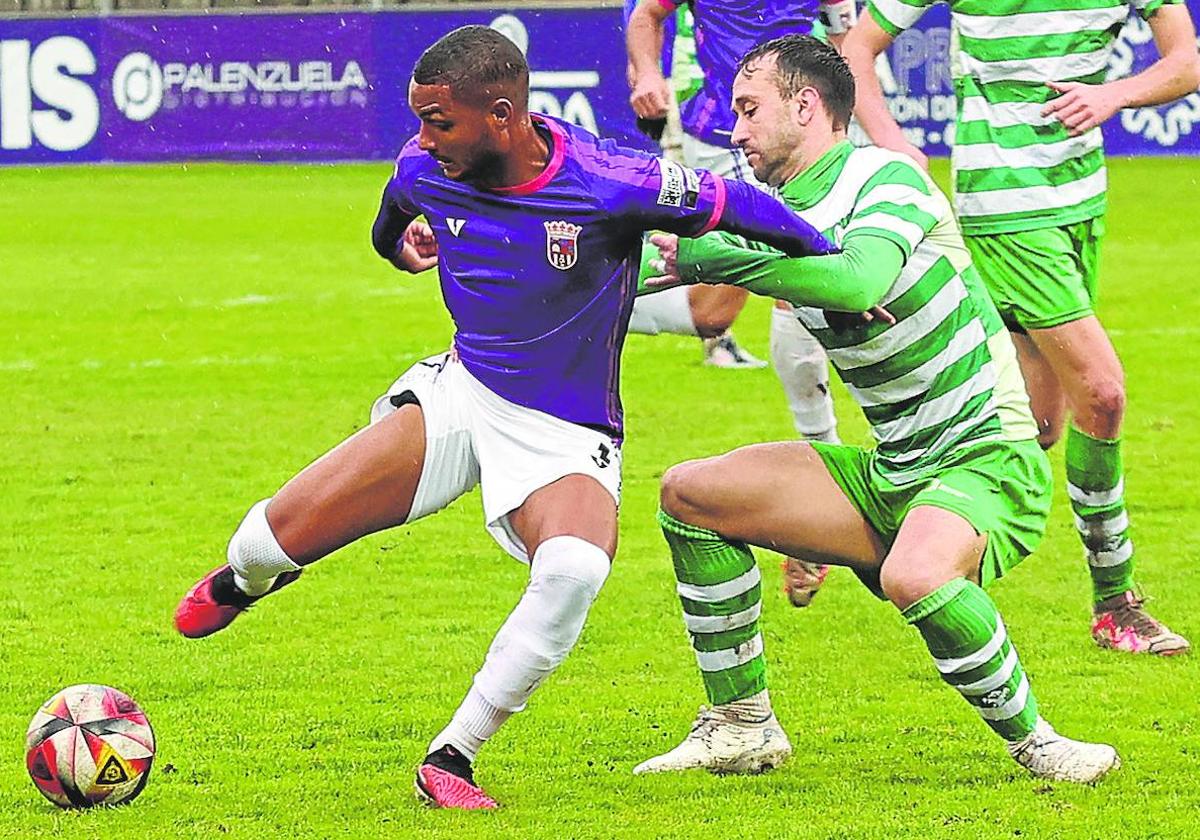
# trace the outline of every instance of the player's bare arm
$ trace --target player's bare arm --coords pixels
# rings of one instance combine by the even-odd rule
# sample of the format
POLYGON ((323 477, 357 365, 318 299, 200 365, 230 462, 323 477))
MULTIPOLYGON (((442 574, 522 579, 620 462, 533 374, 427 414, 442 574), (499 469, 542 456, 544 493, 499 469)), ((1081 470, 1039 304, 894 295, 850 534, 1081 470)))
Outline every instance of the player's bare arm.
POLYGON ((890 113, 875 68, 876 58, 890 47, 894 37, 882 27, 868 13, 859 19, 840 46, 840 50, 850 67, 855 80, 855 100, 854 115, 875 145, 908 155, 924 169, 928 170, 928 157, 905 138, 899 125, 890 113))
POLYGON ((662 72, 660 65, 664 32, 664 22, 674 12, 655 0, 642 0, 630 17, 627 30, 628 80, 631 88, 630 103, 639 118, 662 118, 666 116, 670 97, 670 87, 662 72))
POLYGON ((1061 94, 1043 108, 1043 115, 1056 117, 1072 136, 1077 136, 1101 124, 1123 109, 1164 104, 1196 91, 1200 84, 1200 57, 1197 53, 1195 27, 1186 6, 1162 6, 1148 20, 1160 56, 1159 60, 1142 72, 1126 78, 1095 85, 1078 82, 1048 81, 1047 86, 1061 94))

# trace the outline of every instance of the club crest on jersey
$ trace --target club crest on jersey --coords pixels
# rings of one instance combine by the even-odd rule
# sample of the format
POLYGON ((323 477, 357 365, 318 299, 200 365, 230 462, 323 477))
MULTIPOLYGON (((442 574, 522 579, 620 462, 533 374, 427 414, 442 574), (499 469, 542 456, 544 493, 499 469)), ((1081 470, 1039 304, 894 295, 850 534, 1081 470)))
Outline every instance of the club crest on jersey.
POLYGON ((568 270, 576 264, 578 256, 578 245, 577 240, 583 226, 560 220, 543 222, 547 235, 547 259, 552 266, 560 270, 568 270))

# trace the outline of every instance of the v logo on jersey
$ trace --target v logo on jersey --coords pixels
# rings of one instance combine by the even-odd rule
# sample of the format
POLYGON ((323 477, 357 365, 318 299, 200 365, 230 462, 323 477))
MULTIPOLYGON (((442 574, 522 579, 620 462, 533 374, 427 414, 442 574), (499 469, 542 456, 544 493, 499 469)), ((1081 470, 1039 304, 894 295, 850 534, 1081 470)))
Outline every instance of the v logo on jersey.
POLYGON ((454 218, 450 218, 448 217, 446 221, 450 231, 456 237, 459 235, 465 224, 466 219, 454 218))

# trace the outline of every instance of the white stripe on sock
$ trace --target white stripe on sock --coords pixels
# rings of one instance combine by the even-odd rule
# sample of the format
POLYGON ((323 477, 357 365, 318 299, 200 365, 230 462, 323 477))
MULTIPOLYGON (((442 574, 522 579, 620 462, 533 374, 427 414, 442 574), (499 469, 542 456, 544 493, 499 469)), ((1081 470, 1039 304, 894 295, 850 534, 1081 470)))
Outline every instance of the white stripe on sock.
POLYGON ((1129 519, 1126 511, 1122 510, 1108 518, 1100 520, 1086 520, 1076 515, 1074 519, 1077 530, 1085 540, 1092 539, 1102 539, 1118 535, 1129 528, 1129 519))
POLYGON ((1068 495, 1073 502, 1090 507, 1101 507, 1113 504, 1123 498, 1124 482, 1123 476, 1114 488, 1103 490, 1087 491, 1071 483, 1067 485, 1068 495))
POLYGON ((1086 554, 1089 566, 1104 568, 1120 565, 1130 559, 1133 553, 1133 544, 1131 540, 1127 540, 1115 550, 1094 552, 1090 551, 1086 554))
POLYGON ((964 695, 969 696, 982 695, 997 688, 1007 682, 1011 677, 1018 662, 1018 657, 1015 647, 1011 647, 1010 651, 998 670, 994 673, 974 682, 955 686, 958 691, 964 695))
POLYGON ((716 672, 726 670, 746 663, 763 653, 763 641, 760 633, 744 643, 730 649, 708 652, 696 651, 696 657, 700 670, 706 672, 716 672))
POLYGON ((732 580, 717 584, 706 586, 677 582, 677 592, 681 597, 703 603, 717 603, 744 594, 760 583, 761 578, 757 564, 748 571, 732 580))
POLYGON ((997 614, 997 627, 991 639, 980 649, 964 657, 943 659, 934 657, 934 662, 940 673, 944 675, 964 672, 979 667, 988 661, 998 652, 1006 637, 1005 627, 1001 618, 997 614))
POLYGON ((749 625, 759 618, 762 606, 760 601, 749 608, 730 615, 718 616, 694 616, 685 612, 683 616, 685 624, 690 633, 716 633, 740 628, 749 625))
POLYGON ((1007 720, 1019 714, 1025 707, 1030 688, 1027 676, 1023 674, 1020 682, 1012 698, 1000 706, 994 708, 976 707, 980 715, 986 720, 1007 720))

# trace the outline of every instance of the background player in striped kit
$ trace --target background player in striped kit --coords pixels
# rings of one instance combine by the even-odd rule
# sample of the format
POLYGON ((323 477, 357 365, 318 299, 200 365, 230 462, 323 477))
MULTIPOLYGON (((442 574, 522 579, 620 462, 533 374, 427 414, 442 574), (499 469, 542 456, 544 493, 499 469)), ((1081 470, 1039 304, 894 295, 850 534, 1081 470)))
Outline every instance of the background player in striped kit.
POLYGON ((693 281, 712 269, 752 291, 793 302, 797 315, 829 351, 832 362, 870 423, 878 445, 872 450, 820 442, 762 444, 674 467, 664 476, 659 518, 673 557, 684 616, 710 702, 680 746, 639 765, 634 772, 659 772, 700 767, 719 772, 752 772, 775 766, 792 751, 770 705, 758 618, 761 607, 760 580, 751 544, 852 568, 869 587, 892 602, 921 634, 940 674, 1006 742, 1011 756, 1039 778, 1092 782, 1120 764, 1112 747, 1064 739, 1045 722, 997 608, 982 588, 1017 565, 1040 541, 1050 505, 1051 479, 1048 461, 1040 446, 1011 342, 971 263, 946 199, 909 157, 876 147, 855 149, 845 137, 855 94, 851 71, 833 49, 809 37, 790 36, 758 46, 743 59, 732 91, 738 119, 733 134, 761 179, 782 189, 783 200, 840 244, 843 254, 788 260, 728 237, 708 237, 689 243, 658 235, 667 280, 693 281), (878 304, 891 311, 895 324, 845 317, 878 304))
POLYGON ((451 351, 415 364, 373 406, 370 425, 300 472, 271 498, 254 504, 229 542, 226 562, 193 585, 176 610, 176 629, 192 638, 220 632, 256 601, 296 580, 304 567, 362 536, 434 514, 479 484, 488 531, 510 555, 529 564, 529 584, 498 632, 460 707, 432 741, 415 777, 420 795, 435 806, 487 810, 497 805, 474 781, 472 763, 478 750, 561 663, 575 644, 616 552, 623 421, 620 393, 620 354, 634 297, 644 229, 666 229, 693 236, 718 226, 763 239, 794 253, 829 253, 829 242, 775 199, 752 187, 617 146, 557 119, 528 114, 529 68, 517 46, 487 26, 467 26, 450 32, 423 53, 413 73, 408 102, 422 126, 399 154, 371 233, 378 254, 405 272, 437 267, 442 296, 456 326, 451 351))
MULTIPOLYGON (((1195 90, 1200 83, 1195 31, 1186 8, 1176 0, 1099 0, 1082 4, 1065 0, 949 0, 955 36, 951 44, 958 112, 952 156, 956 210, 971 255, 1017 346, 1043 448, 1061 438, 1067 410, 1071 415, 1066 446, 1068 493, 1093 583, 1092 637, 1100 646, 1135 653, 1176 654, 1188 651, 1189 642, 1149 615, 1134 588, 1134 550, 1128 531, 1120 437, 1125 405, 1124 373, 1113 346, 1094 313, 1106 200, 1106 173, 1100 124, 1122 108, 1165 103, 1195 90), (1115 39, 1131 8, 1148 21, 1162 59, 1134 77, 1105 83, 1105 72, 1115 39)), ((856 116, 875 143, 925 161, 924 155, 907 142, 886 108, 873 63, 898 33, 913 25, 933 0, 870 0, 867 12, 843 45, 860 87, 856 116)))

